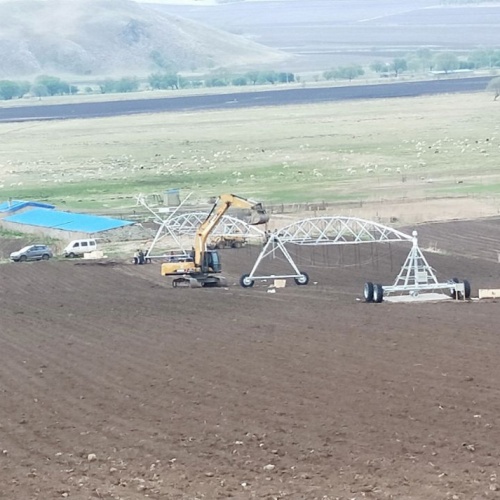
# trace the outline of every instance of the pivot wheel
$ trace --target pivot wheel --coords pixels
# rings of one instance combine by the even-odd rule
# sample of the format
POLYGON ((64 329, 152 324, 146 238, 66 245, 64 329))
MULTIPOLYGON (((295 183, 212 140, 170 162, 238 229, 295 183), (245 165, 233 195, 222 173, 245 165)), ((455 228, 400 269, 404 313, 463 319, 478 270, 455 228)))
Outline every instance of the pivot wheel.
MULTIPOLYGON (((461 294, 459 291, 458 294, 455 288, 452 288, 450 294, 452 299, 456 300, 461 298, 461 294)), ((455 277, 456 278, 452 278, 451 281, 453 283, 460 283, 459 279, 455 277)))
POLYGON ((254 283, 254 280, 249 277, 249 274, 246 274, 242 275, 239 282, 242 287, 246 288, 253 287, 254 283))
POLYGON ((365 302, 369 303, 373 302, 374 298, 374 286, 372 282, 366 282, 364 286, 364 290, 363 293, 365 301, 365 302))
MULTIPOLYGON (((463 295, 462 292, 458 292, 454 289, 451 290, 451 297, 454 299, 458 299, 463 300, 461 299, 469 300, 471 296, 471 286, 469 281, 464 279, 462 283, 464 287, 464 291, 463 295)), ((452 278, 452 283, 460 283, 459 279, 457 278, 452 278)))
POLYGON ((302 272, 300 276, 293 279, 297 285, 307 285, 309 281, 309 277, 307 273, 303 272, 302 272))
POLYGON ((464 279, 463 281, 464 289, 464 296, 466 300, 469 300, 471 296, 471 286, 469 281, 464 279))
POLYGON ((383 302, 383 289, 382 285, 378 284, 375 284, 373 290, 373 300, 375 303, 379 303, 383 302))

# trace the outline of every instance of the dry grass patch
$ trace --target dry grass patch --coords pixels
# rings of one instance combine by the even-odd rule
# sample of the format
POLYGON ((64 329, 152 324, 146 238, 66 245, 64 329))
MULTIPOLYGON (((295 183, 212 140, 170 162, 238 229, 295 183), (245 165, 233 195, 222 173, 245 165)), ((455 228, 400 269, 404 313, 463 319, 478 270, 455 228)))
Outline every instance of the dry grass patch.
POLYGON ((0 197, 49 199, 53 203, 66 203, 68 207, 99 209, 106 207, 126 208, 134 205, 133 196, 140 192, 160 192, 170 188, 194 190, 202 197, 226 191, 232 191, 274 202, 312 201, 419 199, 455 195, 496 196, 500 190, 500 175, 497 170, 500 147, 498 107, 486 93, 328 103, 323 104, 198 112, 167 113, 98 119, 5 124, 0 124, 0 136, 4 146, 0 152, 0 197))

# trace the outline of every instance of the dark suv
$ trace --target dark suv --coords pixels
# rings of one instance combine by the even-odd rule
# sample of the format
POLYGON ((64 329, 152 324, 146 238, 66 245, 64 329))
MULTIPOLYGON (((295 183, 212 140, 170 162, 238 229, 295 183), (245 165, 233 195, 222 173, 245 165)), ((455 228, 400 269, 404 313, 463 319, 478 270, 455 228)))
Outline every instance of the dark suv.
POLYGON ((47 260, 53 257, 53 253, 51 249, 46 245, 37 244, 27 246, 18 251, 14 252, 10 254, 10 259, 15 262, 19 262, 39 260, 47 260))

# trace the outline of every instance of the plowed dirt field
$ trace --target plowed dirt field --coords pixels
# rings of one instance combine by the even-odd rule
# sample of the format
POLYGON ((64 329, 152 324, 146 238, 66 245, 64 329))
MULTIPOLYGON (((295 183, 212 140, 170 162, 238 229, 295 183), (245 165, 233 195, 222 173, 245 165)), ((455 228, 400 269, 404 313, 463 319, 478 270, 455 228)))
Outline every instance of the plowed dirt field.
MULTIPOLYGON (((160 277, 159 264, 132 266, 126 259, 102 262, 58 261, 0 265, 0 498, 8 500, 101 499, 362 499, 487 499, 500 497, 500 397, 500 307, 495 301, 449 302, 408 304, 364 304, 360 299, 365 280, 392 284, 409 248, 396 244, 341 249, 301 249, 294 252, 300 267, 311 275, 309 286, 289 285, 268 294, 269 283, 258 283, 251 290, 237 286, 238 276, 251 270, 258 248, 221 251, 228 289, 173 289, 168 279, 160 277)), ((435 247, 441 252, 425 254, 441 278, 469 278, 476 297, 478 288, 500 287, 497 247, 500 237, 500 220, 422 226, 422 248, 435 247)), ((267 263, 270 273, 285 264, 267 263)))

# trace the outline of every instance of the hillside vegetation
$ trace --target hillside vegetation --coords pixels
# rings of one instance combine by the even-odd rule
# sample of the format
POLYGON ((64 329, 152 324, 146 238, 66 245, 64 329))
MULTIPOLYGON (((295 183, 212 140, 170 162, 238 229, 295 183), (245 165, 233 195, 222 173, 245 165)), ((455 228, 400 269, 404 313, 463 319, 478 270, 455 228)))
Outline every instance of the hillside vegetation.
POLYGON ((47 73, 70 75, 103 75, 144 74, 160 69, 181 71, 222 66, 229 67, 273 63, 287 58, 282 53, 237 36, 207 27, 199 23, 155 11, 148 6, 127 0, 73 0, 69 2, 61 0, 12 0, 0 3, 0 78, 9 78, 47 73))

